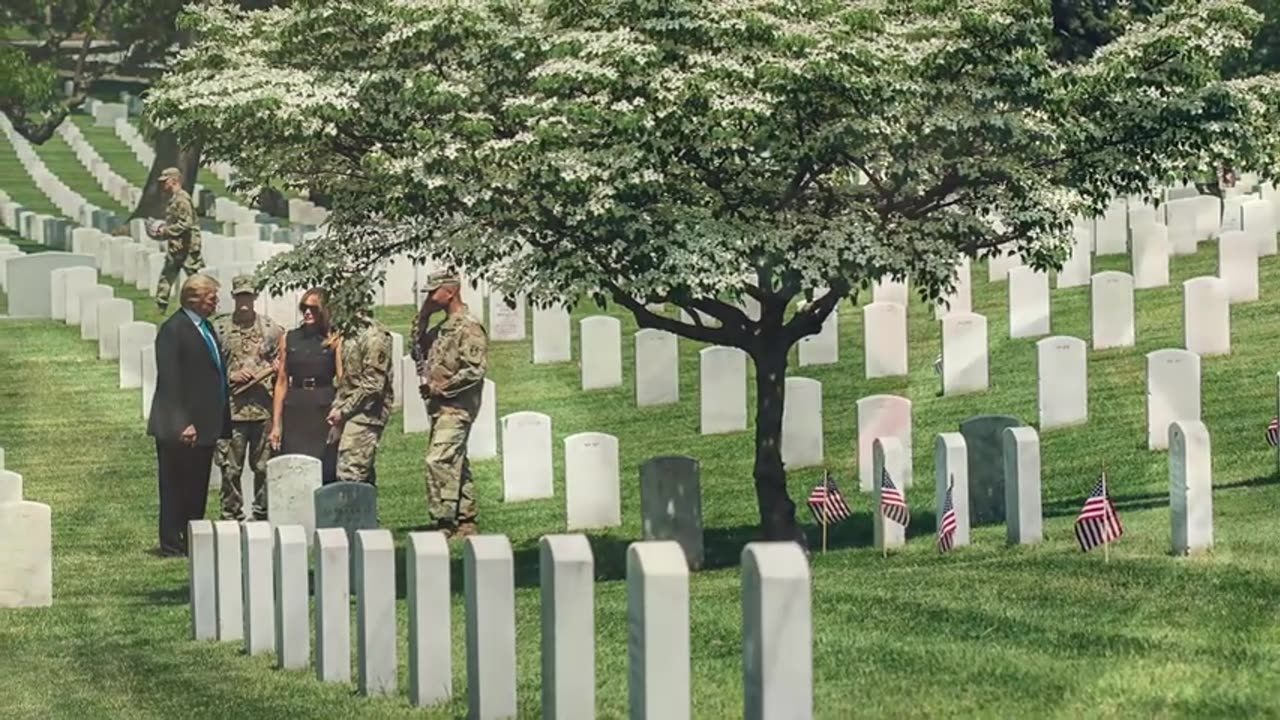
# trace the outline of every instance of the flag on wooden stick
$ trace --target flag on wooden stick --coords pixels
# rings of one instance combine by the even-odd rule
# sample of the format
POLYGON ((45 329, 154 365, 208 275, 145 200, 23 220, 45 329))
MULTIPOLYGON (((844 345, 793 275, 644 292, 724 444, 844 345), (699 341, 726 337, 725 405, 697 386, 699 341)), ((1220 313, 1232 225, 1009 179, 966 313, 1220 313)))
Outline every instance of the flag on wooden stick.
POLYGON ((886 468, 882 470, 880 499, 880 510, 887 519, 892 520, 904 526, 909 525, 910 513, 902 492, 895 486, 886 468))
POLYGON ((953 500, 953 492, 954 480, 948 485, 945 495, 944 503, 941 511, 938 529, 938 546, 939 552, 944 553, 950 551, 954 546, 955 535, 957 527, 957 518, 953 500))
POLYGON ((826 525, 838 523, 852 516, 851 510, 844 498, 831 474, 827 472, 820 483, 814 487, 809 495, 807 504, 816 521, 820 524, 826 525))
POLYGON ((1123 535, 1124 531, 1113 504, 1108 496, 1106 486, 1106 475, 1104 471, 1086 501, 1076 521, 1076 536, 1082 551, 1087 552, 1097 546, 1111 543, 1123 535))

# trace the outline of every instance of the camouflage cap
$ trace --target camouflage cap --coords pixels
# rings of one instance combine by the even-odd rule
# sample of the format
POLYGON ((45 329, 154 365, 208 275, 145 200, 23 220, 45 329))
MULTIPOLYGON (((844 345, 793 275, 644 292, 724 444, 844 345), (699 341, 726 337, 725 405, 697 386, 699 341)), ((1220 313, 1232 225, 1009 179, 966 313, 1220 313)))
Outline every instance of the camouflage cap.
POLYGON ((460 284, 460 278, 456 272, 446 270, 434 272, 429 275, 423 288, 424 291, 430 293, 444 286, 452 284, 460 284))
POLYGON ((258 292, 254 285, 253 276, 242 274, 234 277, 232 281, 232 295, 249 294, 257 295, 258 292))
POLYGON ((175 167, 168 167, 161 171, 159 176, 159 180, 162 181, 172 178, 173 179, 181 180, 181 172, 175 167))

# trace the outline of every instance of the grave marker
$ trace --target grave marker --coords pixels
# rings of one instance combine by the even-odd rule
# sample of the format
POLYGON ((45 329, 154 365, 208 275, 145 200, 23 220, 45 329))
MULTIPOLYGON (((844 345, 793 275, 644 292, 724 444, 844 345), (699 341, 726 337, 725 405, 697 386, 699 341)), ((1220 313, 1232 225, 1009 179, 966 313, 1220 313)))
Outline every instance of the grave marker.
POLYGON ((516 686, 517 682, 514 586, 514 563, 510 543, 504 535, 481 535, 468 537, 465 542, 463 557, 466 618, 466 679, 469 715, 474 720, 493 720, 516 717, 517 712, 516 686))
POLYGON ((595 717, 594 561, 591 546, 584 535, 548 535, 541 538, 539 544, 539 562, 541 597, 542 697, 543 717, 549 720, 573 720, 595 717))
MULTIPOLYGON (((945 500, 945 494, 949 485, 952 489, 952 499, 956 522, 952 545, 958 547, 970 544, 969 484, 967 458, 967 449, 964 437, 959 433, 938 433, 935 442, 935 507, 940 514, 945 500)), ((939 514, 936 521, 941 524, 941 518, 939 514)))
POLYGON ((717 346, 702 349, 699 354, 700 358, 700 426, 702 435, 708 435, 742 431, 747 429, 746 355, 741 349, 717 346))
POLYGON ((1153 223, 1136 226, 1133 230, 1132 264, 1134 272, 1134 287, 1141 289, 1167 286, 1169 282, 1169 257, 1170 251, 1167 228, 1163 225, 1153 223))
POLYGON ((1003 431, 1003 457, 1005 477, 1005 504, 1007 511, 1007 540, 1009 544, 1035 544, 1043 539, 1043 521, 1041 497, 1041 467, 1039 438, 1034 429, 1029 427, 1009 427, 1003 431))
POLYGON ((1028 266, 1021 266, 1008 271, 1008 294, 1009 330, 1011 338, 1021 338, 1047 335, 1050 331, 1049 279, 1047 273, 1035 270, 1028 266))
POLYGON ((985 317, 975 314, 952 313, 942 320, 943 367, 943 385, 944 395, 951 396, 988 390, 989 385, 987 330, 987 322, 985 317))
POLYGON ((490 296, 489 301, 490 319, 489 326, 490 338, 496 342, 522 341, 526 336, 525 319, 525 299, 522 295, 515 298, 515 307, 510 307, 501 293, 494 292, 490 296))
POLYGON ((81 291, 79 295, 79 308, 78 315, 82 340, 98 340, 97 326, 98 319, 97 305, 102 302, 113 298, 114 291, 111 287, 99 284, 81 291))
POLYGON ((75 326, 80 324, 80 296, 84 291, 98 286, 98 272, 92 267, 82 266, 60 270, 63 274, 64 294, 63 302, 66 324, 75 326))
POLYGON ((390 530, 362 529, 355 532, 355 543, 357 644, 358 688, 361 695, 368 696, 394 695, 396 689, 397 677, 396 587, 395 549, 390 530))
POLYGON ((368 483, 339 481, 315 489, 313 495, 315 528, 341 528, 347 533, 349 547, 355 545, 355 534, 360 529, 378 529, 378 491, 376 487, 368 483))
POLYGON ((875 547, 883 552, 905 546, 905 526, 885 517, 881 507, 883 489, 880 480, 886 470, 897 489, 905 494, 902 478, 908 463, 901 443, 895 438, 876 438, 873 444, 873 462, 875 478, 871 511, 873 515, 873 533, 875 547))
POLYGON ((819 381, 807 378, 787 377, 785 381, 785 398, 782 423, 781 452, 784 466, 791 469, 819 466, 824 462, 823 444, 824 436, 822 404, 822 386, 819 381))
POLYGON ((191 631, 193 640, 215 640, 217 636, 216 591, 215 571, 216 567, 213 523, 208 520, 190 520, 188 524, 189 588, 189 601, 191 608, 191 631))
MULTIPOLYGON (((871 303, 863 307, 864 321, 864 353, 865 375, 867 379, 908 375, 907 319, 905 306, 894 303, 871 303)), ((953 311, 952 315, 962 315, 953 311)))
POLYGON ((636 402, 638 407, 650 407, 677 403, 679 399, 679 364, 677 336, 671 333, 654 329, 641 329, 635 335, 635 346, 636 402))
POLYGON ((1082 424, 1088 421, 1087 344, 1081 339, 1063 336, 1055 336, 1040 340, 1037 344, 1037 373, 1039 426, 1041 432, 1056 428, 1082 424))
POLYGON ((545 364, 571 361, 571 321, 569 312, 562 307, 540 308, 535 307, 532 314, 533 334, 533 364, 545 364))
POLYGON ((338 527, 315 530, 314 541, 316 546, 315 563, 316 629, 316 667, 318 679, 322 682, 347 683, 350 679, 350 574, 349 546, 346 532, 338 527))
POLYGON ((158 329, 153 323, 133 321, 121 325, 118 332, 119 354, 119 389, 136 389, 142 387, 142 348, 153 346, 158 329))
POLYGON ((452 695, 452 648, 449 550, 445 536, 439 532, 415 532, 408 535, 406 558, 406 600, 409 618, 409 695, 411 706, 423 707, 450 699, 452 695))
POLYGON ((1184 340, 1186 349, 1202 356, 1231 354, 1230 311, 1227 283, 1220 278, 1208 277, 1198 277, 1184 282, 1184 340))
POLYGON ((770 720, 774 718, 813 718, 813 694, 812 617, 809 562, 797 544, 786 542, 751 542, 743 549, 741 557, 742 577, 744 716, 747 720, 770 720))
POLYGON ((98 355, 99 359, 118 359, 120 353, 119 332, 122 325, 133 322, 133 303, 129 300, 121 298, 110 298, 97 304, 98 319, 97 323, 98 355))
POLYGON ((838 310, 833 308, 822 324, 821 329, 818 333, 806 336, 800 339, 797 348, 799 366, 804 367, 816 365, 829 365, 838 363, 838 310))
POLYGON ((0 503, 0 547, 5 548, 0 554, 0 608, 47 607, 52 606, 52 543, 51 510, 48 505, 27 501, 0 503))
POLYGON ((486 378, 482 382, 482 398, 478 413, 473 423, 468 439, 468 455, 471 460, 484 460, 494 458, 498 456, 496 417, 496 385, 493 380, 486 378))
POLYGON ((307 543, 305 528, 294 525, 275 528, 273 585, 275 597, 274 610, 274 649, 277 667, 283 669, 304 669, 310 661, 310 615, 307 543))
POLYGON ((1147 354, 1147 397, 1148 445, 1151 450, 1167 450, 1168 430, 1170 424, 1176 421, 1199 421, 1201 414, 1201 387, 1200 356, 1187 350, 1175 349, 1164 349, 1147 354))
POLYGON ((874 473, 873 454, 873 442, 876 438, 885 437, 896 438, 904 449, 904 456, 907 460, 905 467, 901 470, 903 477, 894 479, 905 488, 911 488, 913 483, 912 452, 912 403, 907 398, 891 395, 874 395, 858 399, 856 403, 858 443, 858 459, 860 486, 861 492, 872 492, 877 478, 874 473))
POLYGON ((1230 303, 1240 303, 1256 301, 1259 296, 1259 287, 1257 239, 1249 234, 1239 231, 1222 232, 1219 238, 1219 277, 1224 281, 1230 303))
POLYGON ((630 716, 634 720, 687 720, 691 717, 689 609, 689 588, 686 558, 678 543, 671 541, 634 542, 627 550, 628 642, 629 669, 628 676, 630 716))
POLYGON ((272 651, 275 632, 274 626, 273 549, 272 532, 268 522, 247 522, 242 525, 240 538, 241 544, 243 595, 243 635, 245 652, 251 656, 272 651))
POLYGON ((1120 347, 1132 347, 1135 343, 1134 300, 1134 285, 1132 276, 1121 272, 1110 271, 1094 274, 1091 286, 1092 349, 1099 350, 1120 347))
POLYGON ((1005 486, 1006 482, 1003 459, 1003 432, 1006 428, 1022 426, 1022 422, 1016 418, 1007 416, 976 416, 963 421, 958 428, 964 439, 967 453, 971 524, 976 525, 1005 522, 1005 486))
POLYGON ((316 526, 314 494, 322 486, 322 463, 319 459, 299 454, 289 454, 271 458, 267 463, 268 518, 273 528, 285 525, 301 525, 307 533, 308 537, 312 537, 316 526))
POLYGON ((554 497, 551 417, 540 413, 523 411, 505 416, 502 421, 503 435, 503 502, 516 502, 524 500, 554 497))
POLYGON ((621 336, 621 326, 618 319, 610 316, 595 316, 582 319, 580 326, 582 349, 581 374, 583 391, 615 387, 622 385, 621 336))
POLYGON ((241 563, 240 524, 235 521, 218 521, 213 523, 215 564, 215 600, 217 623, 217 638, 220 643, 243 640, 243 609, 241 563))
POLYGON ((700 569, 704 561, 704 545, 700 483, 700 467, 697 460, 680 456, 666 456, 649 459, 640 465, 639 473, 643 540, 673 540, 679 543, 685 554, 690 569, 700 569))
POLYGON ((1171 423, 1168 428, 1171 528, 1173 553, 1177 555, 1187 555, 1209 550, 1213 544, 1213 512, 1211 450, 1209 432, 1200 420, 1179 420, 1171 423))
POLYGON ((621 524, 618 442, 616 437, 602 433, 587 432, 573 435, 565 438, 566 502, 567 525, 569 530, 616 527, 621 524))

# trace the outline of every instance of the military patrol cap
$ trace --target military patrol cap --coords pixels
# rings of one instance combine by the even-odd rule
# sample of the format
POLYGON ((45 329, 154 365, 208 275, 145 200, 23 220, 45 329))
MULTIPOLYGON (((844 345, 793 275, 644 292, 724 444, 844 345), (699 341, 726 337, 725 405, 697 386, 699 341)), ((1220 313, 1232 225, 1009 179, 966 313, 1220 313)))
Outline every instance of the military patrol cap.
POLYGON ((232 295, 249 294, 257 295, 258 292, 254 285, 253 276, 242 274, 234 277, 232 281, 232 295))
POLYGON ((163 181, 171 178, 181 180, 181 172, 175 167, 169 167, 162 170, 159 176, 159 180, 163 181))
POLYGON ((452 284, 460 284, 460 279, 457 273, 452 271, 438 271, 429 275, 424 287, 424 291, 430 293, 444 286, 452 284))

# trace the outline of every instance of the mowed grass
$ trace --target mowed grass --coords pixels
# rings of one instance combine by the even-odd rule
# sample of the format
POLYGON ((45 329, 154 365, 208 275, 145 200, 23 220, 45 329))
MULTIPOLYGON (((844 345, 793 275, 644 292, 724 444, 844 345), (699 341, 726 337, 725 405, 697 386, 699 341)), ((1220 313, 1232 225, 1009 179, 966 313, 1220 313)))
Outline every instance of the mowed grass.
MULTIPOLYGON (((1262 260, 1262 300, 1232 309, 1233 354, 1204 360, 1203 406, 1214 449, 1216 543, 1212 555, 1187 559, 1169 557, 1168 455, 1145 450, 1145 352, 1182 345, 1181 281, 1216 270, 1215 245, 1205 243, 1197 256, 1174 260, 1171 287, 1137 292, 1137 348, 1089 353, 1090 422, 1043 434, 1045 542, 1032 548, 1006 548, 1003 527, 978 528, 972 546, 940 558, 933 547, 933 439, 972 415, 998 413, 1036 421, 1036 366, 1033 340, 1008 340, 1005 284, 987 284, 984 264, 974 265, 974 310, 989 317, 992 389, 986 393, 943 399, 931 366, 940 344, 932 308, 912 299, 909 378, 863 381, 861 313, 847 303, 840 308, 840 364, 789 372, 823 381, 827 459, 847 489, 855 484, 856 399, 875 393, 900 393, 913 400, 915 487, 907 493, 914 514, 907 548, 885 559, 870 546, 870 498, 853 492, 855 518, 833 530, 830 551, 813 559, 814 667, 817 717, 1079 716, 1143 717, 1280 716, 1280 645, 1275 598, 1280 594, 1275 457, 1262 437, 1275 405, 1275 315, 1280 306, 1280 258, 1262 260), (1074 547, 1072 518, 1104 463, 1127 531, 1107 561, 1074 547)), ((401 693, 386 699, 357 698, 351 686, 321 685, 311 672, 276 671, 271 656, 246 657, 238 645, 189 641, 185 562, 152 558, 157 510, 153 445, 145 435, 138 391, 118 391, 116 363, 96 360, 96 347, 57 322, 0 322, 0 438, 8 467, 24 475, 27 497, 54 507, 55 605, 47 610, 0 611, 0 664, 4 717, 460 717, 466 713, 461 565, 453 565, 454 702, 424 712, 407 703, 407 615, 399 603, 401 693)), ((521 717, 538 717, 541 687, 537 539, 564 530, 563 439, 574 433, 601 430, 621 439, 623 527, 590 535, 596 555, 596 683, 599 718, 627 716, 625 546, 640 537, 638 467, 649 456, 683 453, 700 460, 709 568, 691 577, 693 711, 699 719, 742 715, 740 553, 756 526, 751 433, 702 438, 698 433, 698 344, 681 340, 681 402, 665 408, 634 407, 633 320, 611 309, 624 322, 624 388, 587 393, 580 391, 576 321, 598 311, 586 306, 575 311, 574 363, 533 367, 530 341, 492 345, 490 375, 498 385, 498 415, 532 409, 552 416, 557 476, 554 500, 505 505, 501 501, 501 461, 475 462, 483 531, 508 534, 516 551, 518 667, 521 717)), ((379 463, 380 519, 400 543, 426 520, 421 435, 404 436, 398 412, 383 442, 379 463)), ((1053 290, 1054 333, 1089 338, 1088 291, 1053 290)), ((145 295, 109 280, 141 320, 159 320, 145 295)), ((800 502, 820 470, 792 472, 790 492, 800 502)), ((411 307, 378 310, 392 328, 407 333, 411 307)), ((1127 257, 1100 258, 1094 269, 1128 269, 1127 257)), ((0 153, 0 178, 8 179, 6 157, 0 153)))

